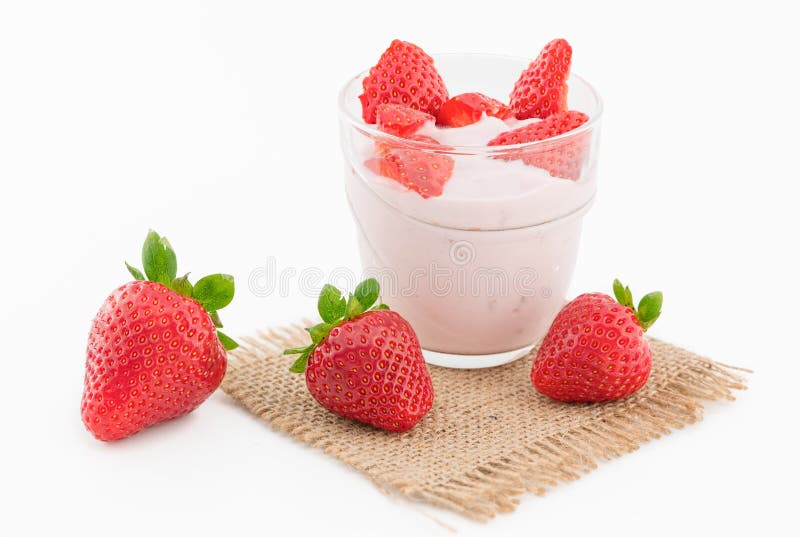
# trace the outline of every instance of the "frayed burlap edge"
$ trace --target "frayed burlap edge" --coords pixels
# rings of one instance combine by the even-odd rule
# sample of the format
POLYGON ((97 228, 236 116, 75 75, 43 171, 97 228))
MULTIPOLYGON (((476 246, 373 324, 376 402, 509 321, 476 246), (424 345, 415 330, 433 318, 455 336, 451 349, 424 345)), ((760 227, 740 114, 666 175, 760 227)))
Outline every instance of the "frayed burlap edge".
POLYGON ((703 401, 734 400, 733 390, 746 390, 745 380, 738 372, 751 373, 751 371, 717 362, 686 352, 684 368, 658 389, 657 396, 638 398, 635 403, 618 405, 614 412, 603 411, 603 417, 577 429, 541 437, 531 444, 520 446, 503 458, 467 471, 460 477, 434 487, 426 487, 389 475, 374 477, 362 463, 336 447, 326 435, 322 434, 306 421, 289 418, 278 408, 262 408, 250 395, 242 393, 236 383, 227 382, 239 369, 265 357, 277 357, 284 349, 304 345, 309 341, 304 328, 312 323, 305 322, 257 332, 257 337, 242 337, 243 346, 231 353, 223 390, 277 430, 319 449, 366 474, 380 490, 386 493, 424 502, 454 511, 477 521, 484 522, 499 513, 512 512, 516 507, 523 492, 543 494, 551 487, 580 478, 582 474, 595 469, 600 461, 607 461, 638 449, 642 444, 702 419, 703 401))

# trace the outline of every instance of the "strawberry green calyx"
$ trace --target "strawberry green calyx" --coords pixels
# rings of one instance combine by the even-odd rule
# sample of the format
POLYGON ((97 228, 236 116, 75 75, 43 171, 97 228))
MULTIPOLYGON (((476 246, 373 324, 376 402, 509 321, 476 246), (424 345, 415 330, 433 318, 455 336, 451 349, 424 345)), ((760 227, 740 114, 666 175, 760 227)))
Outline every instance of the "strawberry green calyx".
MULTIPOLYGON (((178 277, 176 255, 166 237, 162 237, 154 231, 150 230, 145 240, 142 250, 142 261, 144 272, 126 262, 125 266, 133 277, 137 280, 154 282, 162 284, 178 294, 194 299, 207 311, 215 327, 219 329, 223 326, 217 312, 226 306, 232 301, 235 289, 233 276, 225 274, 213 274, 202 278, 193 284, 189 281, 188 274, 178 277)), ((216 332, 220 342, 226 350, 233 350, 239 346, 232 338, 217 330, 216 332)))
POLYGON ((340 290, 331 285, 327 284, 322 288, 318 301, 318 311, 323 322, 307 328, 312 340, 311 344, 305 347, 294 348, 285 350, 284 355, 298 354, 300 355, 290 368, 292 372, 301 373, 305 371, 309 357, 319 343, 325 339, 333 328, 341 323, 352 319, 368 311, 387 310, 388 306, 378 301, 381 287, 375 278, 369 278, 358 285, 346 300, 340 290))
POLYGON ((651 327, 660 316, 663 302, 663 294, 659 291, 649 293, 640 300, 638 307, 634 307, 632 294, 629 287, 625 286, 616 278, 613 283, 613 291, 616 299, 620 304, 629 308, 633 311, 638 322, 644 331, 651 327))

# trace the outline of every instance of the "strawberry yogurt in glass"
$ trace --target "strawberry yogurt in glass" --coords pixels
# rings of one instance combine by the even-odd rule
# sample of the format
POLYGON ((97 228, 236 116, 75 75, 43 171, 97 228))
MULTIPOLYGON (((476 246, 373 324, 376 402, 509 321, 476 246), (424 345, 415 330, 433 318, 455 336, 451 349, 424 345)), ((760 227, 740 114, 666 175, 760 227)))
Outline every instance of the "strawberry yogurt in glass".
POLYGON ((602 102, 593 87, 570 72, 571 50, 565 40, 554 40, 533 60, 491 55, 450 54, 431 57, 410 43, 394 41, 375 67, 351 80, 340 93, 341 138, 346 160, 345 187, 358 233, 359 247, 364 273, 380 279, 384 302, 408 320, 417 333, 428 363, 463 368, 489 367, 519 358, 544 335, 565 299, 576 260, 583 216, 591 205, 596 189, 596 163, 602 102), (509 104, 490 98, 509 94, 509 104))

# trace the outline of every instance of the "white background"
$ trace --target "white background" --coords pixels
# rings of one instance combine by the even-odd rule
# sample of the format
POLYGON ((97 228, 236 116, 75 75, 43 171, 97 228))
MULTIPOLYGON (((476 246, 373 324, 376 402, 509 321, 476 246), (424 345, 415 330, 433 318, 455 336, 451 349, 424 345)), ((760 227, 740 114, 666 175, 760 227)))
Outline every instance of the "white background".
POLYGON ((776 3, 702 5, 698 2, 612 4, 608 2, 426 2, 284 2, 2 2, 0 9, 0 225, 2 236, 2 364, 0 374, 0 536, 51 535, 235 535, 369 535, 448 534, 430 515, 468 535, 509 534, 675 535, 688 532, 739 535, 796 532, 798 338, 798 87, 792 81, 800 48, 794 16, 776 3), (168 236, 178 252, 180 268, 196 276, 221 271, 236 275, 239 296, 222 316, 232 336, 313 313, 314 298, 300 295, 295 279, 287 296, 255 296, 246 285, 252 271, 274 257, 278 267, 358 268, 354 234, 343 193, 335 98, 342 82, 373 64, 394 36, 415 42, 431 52, 468 51, 534 56, 546 41, 561 35, 574 45, 574 70, 594 83, 605 99, 599 198, 587 218, 572 293, 607 289, 617 275, 640 293, 658 288, 665 294, 664 315, 651 333, 722 361, 755 369, 750 388, 736 403, 709 404, 705 421, 647 446, 543 497, 525 496, 517 512, 481 526, 445 512, 408 505, 380 494, 366 479, 334 460, 270 430, 219 392, 192 415, 111 445, 97 442, 84 430, 79 417, 85 341, 91 318, 109 291, 128 280, 122 260, 136 261, 145 232, 151 227, 168 236))

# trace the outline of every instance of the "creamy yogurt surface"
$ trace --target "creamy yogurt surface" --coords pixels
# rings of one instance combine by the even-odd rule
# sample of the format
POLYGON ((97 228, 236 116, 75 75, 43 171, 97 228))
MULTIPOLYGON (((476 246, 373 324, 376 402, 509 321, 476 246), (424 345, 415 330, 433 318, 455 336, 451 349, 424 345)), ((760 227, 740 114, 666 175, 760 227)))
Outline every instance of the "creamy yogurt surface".
MULTIPOLYGON (((380 176, 365 168, 359 170, 375 193, 387 203, 412 218, 443 227, 473 230, 496 230, 526 227, 551 221, 575 211, 590 201, 595 191, 594 173, 587 173, 578 181, 553 177, 546 171, 518 160, 507 161, 480 154, 461 155, 451 154, 455 162, 454 171, 441 196, 425 199, 396 181, 380 176)), ((425 125, 417 134, 429 136, 445 146, 451 146, 484 148, 488 142, 499 134, 540 120, 503 120, 483 114, 479 121, 471 125, 456 128, 438 127, 431 122, 425 125)), ((365 138, 356 150, 363 153, 363 160, 369 159, 374 151, 372 141, 365 138)))

